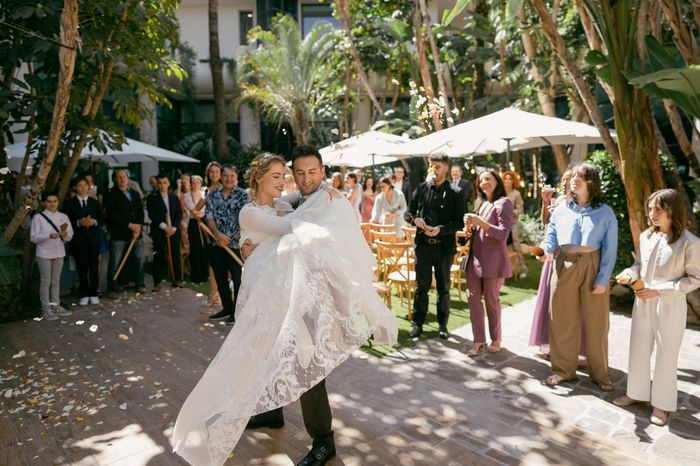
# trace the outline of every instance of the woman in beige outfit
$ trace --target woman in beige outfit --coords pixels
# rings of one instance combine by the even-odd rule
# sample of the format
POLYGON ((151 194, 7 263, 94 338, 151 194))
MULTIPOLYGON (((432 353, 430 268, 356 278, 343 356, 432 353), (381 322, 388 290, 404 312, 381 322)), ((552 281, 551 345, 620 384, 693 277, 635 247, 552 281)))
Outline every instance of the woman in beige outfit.
POLYGON ((616 277, 618 283, 625 284, 630 283, 636 291, 632 322, 629 361, 629 373, 626 394, 614 400, 615 405, 626 406, 643 401, 651 401, 653 408, 651 422, 663 426, 667 421, 669 413, 677 409, 677 362, 686 322, 687 308, 685 295, 700 286, 700 240, 686 229, 686 214, 679 194, 670 188, 654 192, 647 202, 650 228, 641 234, 637 261, 616 277), (650 386, 650 356, 656 344, 656 359, 653 380, 650 386))

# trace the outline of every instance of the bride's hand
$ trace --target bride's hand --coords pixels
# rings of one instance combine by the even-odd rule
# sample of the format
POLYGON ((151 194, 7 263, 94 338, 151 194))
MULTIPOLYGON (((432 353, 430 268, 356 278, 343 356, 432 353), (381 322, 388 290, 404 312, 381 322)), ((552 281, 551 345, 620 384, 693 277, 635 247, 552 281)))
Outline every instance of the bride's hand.
POLYGON ((335 198, 337 199, 346 197, 345 196, 345 195, 336 189, 329 185, 326 185, 325 190, 329 195, 329 199, 335 198))

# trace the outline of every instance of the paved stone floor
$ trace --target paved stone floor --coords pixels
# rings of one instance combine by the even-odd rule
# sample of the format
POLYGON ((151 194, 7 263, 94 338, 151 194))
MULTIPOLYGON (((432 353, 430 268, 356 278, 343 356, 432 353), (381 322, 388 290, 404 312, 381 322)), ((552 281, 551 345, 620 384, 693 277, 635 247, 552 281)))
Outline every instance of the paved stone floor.
MULTIPOLYGON (((700 465, 700 330, 687 329, 679 359, 679 409, 665 428, 649 424, 650 407, 617 408, 610 401, 624 392, 630 320, 626 315, 611 314, 610 361, 616 391, 604 395, 583 373, 575 383, 552 390, 540 383, 549 372, 547 363, 536 357, 537 350, 527 346, 534 301, 529 301, 503 311, 504 351, 471 359, 464 354, 472 335, 469 327, 458 330, 445 342, 435 338, 381 359, 358 352, 332 374, 328 382, 339 456, 328 465, 399 465, 582 464, 586 465, 665 464, 700 465)), ((193 291, 165 289, 159 293, 106 302, 97 309, 80 309, 60 322, 19 322, 0 326, 0 465, 114 465, 125 466, 185 464, 170 452, 169 436, 179 408, 229 330, 225 326, 206 322, 207 312, 193 291)), ((297 402, 286 408, 285 428, 245 433, 227 465, 292 465, 302 458, 310 446, 297 402)))

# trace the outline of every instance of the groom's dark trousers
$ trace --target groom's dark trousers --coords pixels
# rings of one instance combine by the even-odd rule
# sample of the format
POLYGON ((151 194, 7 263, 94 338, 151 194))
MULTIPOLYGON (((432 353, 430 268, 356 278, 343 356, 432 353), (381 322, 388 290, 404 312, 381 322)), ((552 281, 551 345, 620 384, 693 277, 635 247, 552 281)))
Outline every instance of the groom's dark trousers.
MULTIPOLYGON (((302 414, 305 426, 308 433, 314 442, 327 440, 333 438, 333 431, 331 430, 332 416, 324 379, 321 382, 302 395, 300 399, 302 414)), ((283 408, 281 407, 274 410, 256 415, 256 421, 260 421, 274 423, 283 421, 283 408)))

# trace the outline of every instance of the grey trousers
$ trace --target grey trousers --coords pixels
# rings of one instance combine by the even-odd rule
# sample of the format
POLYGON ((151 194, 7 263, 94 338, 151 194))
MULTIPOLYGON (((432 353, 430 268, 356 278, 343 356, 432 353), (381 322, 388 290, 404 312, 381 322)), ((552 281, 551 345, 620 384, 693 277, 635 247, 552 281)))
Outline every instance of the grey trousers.
POLYGON ((36 260, 40 274, 40 300, 42 310, 47 310, 54 306, 58 306, 60 302, 60 281, 64 258, 49 259, 37 257, 36 260))

